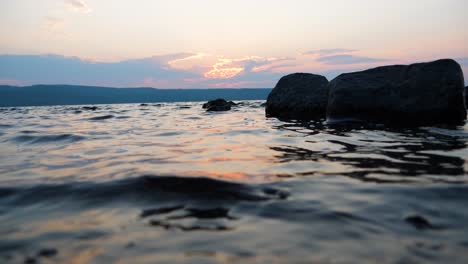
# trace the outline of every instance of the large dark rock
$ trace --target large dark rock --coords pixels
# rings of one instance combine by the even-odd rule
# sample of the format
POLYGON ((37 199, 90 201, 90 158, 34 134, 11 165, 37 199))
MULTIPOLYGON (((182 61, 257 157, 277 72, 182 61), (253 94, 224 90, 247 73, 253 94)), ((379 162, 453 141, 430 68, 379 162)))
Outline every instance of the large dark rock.
POLYGON ((465 88, 465 107, 468 108, 468 86, 466 87, 465 88))
POLYGON ((408 66, 404 65, 386 66, 359 72, 342 74, 330 82, 327 114, 327 118, 330 123, 342 121, 366 121, 389 124, 406 125, 427 125, 440 123, 455 124, 463 122, 466 118, 466 110, 464 104, 464 79, 462 70, 459 64, 449 58, 432 62, 413 64, 408 66))
POLYGON ((202 105, 203 109, 206 109, 206 111, 227 111, 231 110, 231 106, 233 106, 237 105, 237 104, 231 101, 227 101, 224 99, 215 99, 217 100, 212 100, 202 105))
POLYGON ((266 117, 274 117, 292 119, 312 119, 325 117, 327 102, 327 90, 328 80, 323 76, 305 73, 296 73, 282 77, 267 98, 266 107, 266 117))

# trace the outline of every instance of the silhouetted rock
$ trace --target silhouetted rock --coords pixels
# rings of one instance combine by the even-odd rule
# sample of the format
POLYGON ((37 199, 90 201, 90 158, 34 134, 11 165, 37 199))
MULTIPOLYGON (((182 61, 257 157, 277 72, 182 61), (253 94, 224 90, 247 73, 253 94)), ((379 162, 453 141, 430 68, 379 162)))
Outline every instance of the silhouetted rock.
POLYGON ((140 105, 141 107, 145 107, 149 105, 145 103, 141 103, 140 105))
POLYGON ((327 90, 328 80, 323 76, 305 73, 296 73, 282 77, 269 95, 266 104, 266 117, 273 117, 297 119, 312 119, 325 117, 327 102, 327 90))
POLYGON ((441 123, 459 123, 466 119, 466 111, 463 101, 464 81, 463 73, 459 64, 449 58, 432 62, 407 65, 384 66, 360 72, 342 74, 330 82, 327 116, 329 122, 352 121, 366 121, 389 124, 406 125, 427 125, 441 123))
POLYGON ((468 86, 466 87, 465 88, 465 107, 468 108, 468 86))
POLYGON ((226 111, 231 110, 231 106, 236 105, 238 105, 231 101, 229 101, 229 102, 224 99, 216 99, 203 104, 203 109, 205 109, 208 111, 226 111))

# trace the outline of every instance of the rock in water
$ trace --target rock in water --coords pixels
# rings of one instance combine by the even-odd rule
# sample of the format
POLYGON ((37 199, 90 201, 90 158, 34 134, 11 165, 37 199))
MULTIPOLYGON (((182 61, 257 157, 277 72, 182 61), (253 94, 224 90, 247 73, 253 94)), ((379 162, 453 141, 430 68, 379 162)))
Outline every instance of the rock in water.
POLYGON ((312 119, 325 117, 327 102, 327 91, 328 80, 323 76, 305 73, 296 73, 282 77, 267 98, 266 107, 266 117, 274 117, 292 119, 312 119))
POLYGON ((238 105, 231 101, 229 101, 229 102, 224 99, 216 99, 203 104, 203 109, 206 109, 206 111, 227 111, 231 110, 231 106, 236 105, 238 105))
POLYGON ((330 123, 345 121, 366 121, 389 124, 404 125, 426 125, 442 123, 451 124, 457 124, 466 120, 466 110, 464 104, 464 79, 462 70, 459 64, 453 60, 445 59, 432 62, 407 65, 384 66, 360 72, 342 74, 330 82, 327 114, 327 118, 330 123))
POLYGON ((468 86, 466 87, 465 88, 465 107, 468 108, 468 86))

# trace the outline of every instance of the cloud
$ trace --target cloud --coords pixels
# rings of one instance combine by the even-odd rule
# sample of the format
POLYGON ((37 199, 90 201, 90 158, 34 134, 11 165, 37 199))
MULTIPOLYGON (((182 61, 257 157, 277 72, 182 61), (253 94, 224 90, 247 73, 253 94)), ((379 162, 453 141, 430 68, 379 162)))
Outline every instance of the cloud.
POLYGON ((320 57, 321 58, 316 59, 316 61, 329 65, 346 65, 357 64, 372 63, 383 62, 387 61, 386 59, 374 58, 357 56, 346 54, 339 54, 341 55, 336 55, 320 57))
POLYGON ((103 62, 86 60, 75 57, 68 57, 57 55, 0 55, 0 80, 10 80, 3 83, 20 83, 24 85, 41 84, 65 84, 122 87, 187 88, 235 87, 254 88, 264 88, 273 87, 275 82, 284 74, 273 72, 268 69, 256 72, 252 70, 260 65, 280 65, 284 58, 263 58, 254 56, 239 58, 222 58, 218 56, 208 58, 207 66, 199 68, 197 66, 180 68, 175 68, 170 65, 176 61, 191 61, 197 64, 198 60, 193 61, 195 53, 177 53, 138 59, 125 60, 116 62, 103 62))
POLYGON ((358 51, 357 50, 338 48, 334 48, 336 49, 325 49, 313 50, 303 53, 303 55, 312 55, 325 56, 337 54, 350 53, 358 51))
MULTIPOLYGON (((99 86, 126 87, 184 88, 238 87, 249 88, 271 88, 284 75, 295 72, 308 72, 325 75, 329 80, 344 72, 363 70, 373 66, 378 62, 394 62, 384 59, 345 54, 317 57, 312 60, 308 57, 266 57, 256 56, 230 57, 201 53, 182 52, 136 59, 108 62, 56 55, 0 55, 0 79, 5 83, 28 85, 33 84, 69 84, 99 86)), ((467 58, 461 58, 456 60, 463 65, 467 65, 467 58)), ((464 66, 465 73, 468 67, 464 66)))
POLYGON ((205 77, 211 79, 229 79, 235 76, 241 76, 241 75, 257 73, 264 71, 270 71, 280 66, 285 65, 284 61, 292 61, 296 58, 284 57, 278 58, 274 57, 270 57, 266 58, 258 56, 247 56, 240 58, 223 58, 225 57, 218 58, 218 61, 212 65, 210 70, 205 73, 205 77))
POLYGON ((53 17, 45 17, 44 23, 43 26, 43 31, 48 34, 59 35, 67 35, 66 31, 65 30, 65 20, 61 18, 53 17))
POLYGON ((231 67, 229 66, 229 62, 227 63, 224 61, 222 61, 217 63, 212 66, 213 68, 209 71, 204 74, 204 77, 210 79, 228 79, 232 78, 242 72, 245 69, 242 67, 231 67))
POLYGON ((65 0, 65 5, 71 10, 75 12, 84 13, 89 13, 93 11, 93 9, 89 7, 89 5, 85 2, 82 0, 65 0))
POLYGON ((26 84, 25 83, 21 81, 17 80, 10 80, 4 79, 0 79, 0 85, 18 86, 22 86, 26 84))
POLYGON ((464 58, 456 58, 455 61, 456 61, 462 66, 468 67, 468 57, 464 58))
MULTIPOLYGON (((193 78, 199 76, 190 72, 167 68, 167 61, 161 56, 115 62, 105 62, 89 61, 74 57, 68 57, 57 55, 0 55, 0 79, 11 80, 18 80, 28 84, 67 84, 90 85, 98 85, 120 87, 131 87, 144 86, 148 83, 168 83, 175 86, 179 84, 178 82, 184 78, 193 78)), ((178 55, 166 55, 165 57, 173 57, 178 55)))

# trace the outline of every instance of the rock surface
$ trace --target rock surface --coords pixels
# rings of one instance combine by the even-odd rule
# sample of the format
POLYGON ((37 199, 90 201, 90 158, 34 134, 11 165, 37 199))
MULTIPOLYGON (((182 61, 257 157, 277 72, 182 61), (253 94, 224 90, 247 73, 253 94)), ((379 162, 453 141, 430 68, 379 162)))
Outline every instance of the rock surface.
POLYGON ((269 95, 266 104, 266 116, 291 119, 311 119, 325 117, 327 102, 327 91, 328 80, 324 77, 319 75, 304 73, 296 73, 282 77, 269 95))
POLYGON ((468 108, 468 86, 466 87, 465 88, 465 107, 468 108))
POLYGON ((237 104, 231 101, 227 101, 224 99, 220 99, 213 100, 203 104, 203 109, 206 109, 206 111, 227 111, 231 110, 231 106, 233 106, 237 105, 237 104))
POLYGON ((442 123, 450 124, 463 122, 466 118, 466 110, 464 104, 464 79, 462 70, 459 64, 449 58, 432 62, 407 65, 384 66, 360 72, 342 74, 330 82, 327 114, 327 118, 330 123, 345 121, 367 121, 388 124, 423 125, 442 123))

